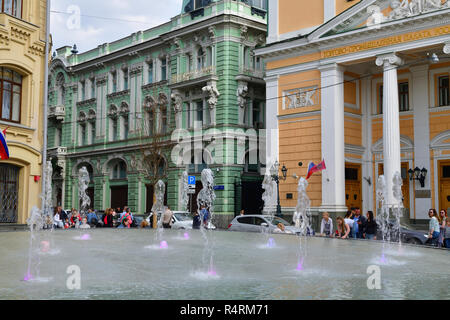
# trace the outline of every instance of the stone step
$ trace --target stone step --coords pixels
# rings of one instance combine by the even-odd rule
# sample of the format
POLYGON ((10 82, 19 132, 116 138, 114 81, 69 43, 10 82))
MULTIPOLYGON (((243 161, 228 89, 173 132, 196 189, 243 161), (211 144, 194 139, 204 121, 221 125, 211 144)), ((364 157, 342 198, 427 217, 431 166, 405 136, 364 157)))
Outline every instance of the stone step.
POLYGON ((18 224, 10 223, 4 224, 0 223, 0 232, 5 232, 20 231, 24 231, 28 230, 28 226, 25 224, 18 224))

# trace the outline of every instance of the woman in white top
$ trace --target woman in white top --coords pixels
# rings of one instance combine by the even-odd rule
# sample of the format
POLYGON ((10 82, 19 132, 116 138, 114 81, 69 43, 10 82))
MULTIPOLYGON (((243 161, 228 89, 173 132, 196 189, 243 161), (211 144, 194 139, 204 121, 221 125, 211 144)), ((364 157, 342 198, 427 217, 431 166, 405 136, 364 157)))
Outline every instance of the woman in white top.
POLYGON ((54 226, 58 228, 64 228, 64 225, 58 212, 56 210, 56 212, 53 219, 54 223, 54 226))
POLYGON ((350 230, 349 237, 352 237, 353 239, 353 227, 354 221, 351 216, 352 216, 352 211, 347 211, 347 213, 344 219, 345 223, 349 226, 350 230))
POLYGON ((337 217, 337 226, 338 238, 347 239, 350 232, 350 229, 347 223, 345 223, 344 218, 340 217, 337 217))

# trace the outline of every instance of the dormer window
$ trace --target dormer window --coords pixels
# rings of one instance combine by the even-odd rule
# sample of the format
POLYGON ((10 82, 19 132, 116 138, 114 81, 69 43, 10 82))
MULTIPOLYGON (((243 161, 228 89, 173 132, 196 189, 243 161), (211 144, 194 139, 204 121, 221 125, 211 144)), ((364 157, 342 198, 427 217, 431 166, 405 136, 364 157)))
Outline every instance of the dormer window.
POLYGON ((211 2, 211 0, 189 0, 185 6, 184 9, 184 13, 186 13, 197 10, 210 4, 211 2))

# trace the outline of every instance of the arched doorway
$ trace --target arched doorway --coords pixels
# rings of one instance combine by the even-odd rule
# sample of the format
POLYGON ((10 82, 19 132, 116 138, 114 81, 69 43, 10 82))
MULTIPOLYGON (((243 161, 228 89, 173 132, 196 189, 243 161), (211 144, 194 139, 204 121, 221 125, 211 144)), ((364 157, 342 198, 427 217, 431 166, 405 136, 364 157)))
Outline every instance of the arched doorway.
POLYGON ((6 164, 0 164, 0 223, 16 223, 18 215, 18 202, 19 180, 19 174, 20 168, 12 165, 6 164))

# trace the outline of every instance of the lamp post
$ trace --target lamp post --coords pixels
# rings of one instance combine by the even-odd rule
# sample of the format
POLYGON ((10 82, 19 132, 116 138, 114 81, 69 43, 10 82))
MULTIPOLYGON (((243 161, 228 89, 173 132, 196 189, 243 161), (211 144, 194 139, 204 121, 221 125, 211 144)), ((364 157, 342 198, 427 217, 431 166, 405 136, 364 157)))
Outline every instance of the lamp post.
POLYGON ((416 167, 414 170, 410 169, 408 171, 409 177, 411 181, 416 180, 418 180, 420 183, 422 188, 424 188, 425 184, 425 180, 427 173, 427 169, 425 168, 419 169, 421 168, 416 167))
POLYGON ((287 169, 283 164, 282 171, 282 176, 278 175, 279 168, 280 164, 277 160, 270 168, 270 172, 272 180, 276 182, 277 186, 277 203, 276 216, 281 216, 281 209, 280 200, 279 185, 280 179, 286 180, 287 173, 287 169))

